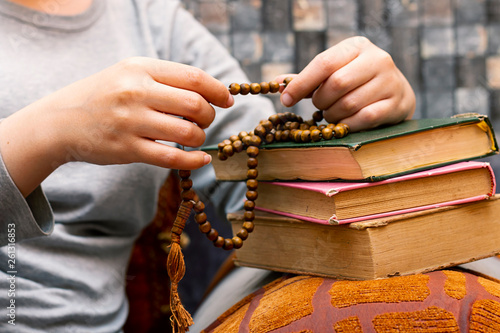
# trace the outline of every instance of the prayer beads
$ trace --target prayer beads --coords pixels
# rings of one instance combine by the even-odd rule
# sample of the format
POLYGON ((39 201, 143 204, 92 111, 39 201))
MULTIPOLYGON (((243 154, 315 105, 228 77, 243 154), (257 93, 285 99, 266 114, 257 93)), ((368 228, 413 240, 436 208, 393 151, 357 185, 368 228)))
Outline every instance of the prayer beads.
POLYGON ((251 94, 255 95, 261 93, 259 94, 275 93, 279 92, 281 86, 285 87, 293 78, 286 78, 282 84, 275 81, 268 82, 254 83, 249 84, 245 83, 241 84, 235 83, 230 84, 228 88, 229 92, 233 95, 237 95, 239 94, 244 95, 251 94))
MULTIPOLYGON (((335 124, 319 124, 323 119, 323 112, 318 110, 312 114, 312 119, 305 121, 299 116, 290 112, 279 113, 272 115, 267 119, 263 120, 250 132, 242 131, 237 135, 232 136, 218 144, 218 159, 226 160, 235 154, 246 150, 247 158, 247 187, 244 218, 244 222, 241 229, 234 237, 225 239, 210 224, 204 211, 205 205, 200 201, 194 202, 194 193, 191 189, 192 182, 189 178, 191 172, 180 170, 182 193, 183 200, 192 202, 195 213, 195 221, 199 224, 199 229, 216 246, 228 250, 241 248, 243 242, 254 229, 254 213, 255 201, 258 196, 258 173, 257 169, 258 163, 259 147, 264 144, 269 144, 273 142, 282 142, 291 141, 299 143, 316 142, 323 140, 339 139, 346 136, 349 132, 349 126, 341 123, 335 124)), ((291 82, 293 78, 286 78, 281 84, 275 81, 256 83, 230 84, 228 90, 232 95, 263 94, 279 92, 281 87, 285 87, 291 82)))
MULTIPOLYGON (((259 146, 275 142, 293 141, 298 143, 315 142, 322 140, 341 139, 349 133, 349 126, 343 123, 333 124, 319 124, 323 119, 323 112, 318 110, 312 114, 312 119, 305 121, 299 115, 289 112, 274 114, 266 120, 262 120, 251 132, 241 132, 218 144, 218 159, 226 160, 235 154, 244 150, 247 154, 247 187, 244 218, 242 229, 231 239, 226 239, 223 248, 240 248, 243 242, 254 229, 254 213, 255 201, 258 196, 258 173, 257 168, 258 164, 259 146)), ((274 93, 279 91, 281 86, 285 87, 291 82, 292 78, 286 78, 282 84, 275 81, 249 84, 241 84, 233 83, 227 88, 232 95, 243 94, 265 94, 269 92, 274 93)))

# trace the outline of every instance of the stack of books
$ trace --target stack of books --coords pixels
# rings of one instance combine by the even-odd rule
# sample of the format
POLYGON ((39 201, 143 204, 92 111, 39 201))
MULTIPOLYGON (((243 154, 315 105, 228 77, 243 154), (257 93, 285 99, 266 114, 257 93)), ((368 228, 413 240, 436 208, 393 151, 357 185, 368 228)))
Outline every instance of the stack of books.
MULTIPOLYGON (((498 145, 491 125, 487 116, 466 114, 450 118, 410 120, 396 125, 348 135, 344 138, 313 143, 273 143, 261 147, 259 157, 259 184, 256 208, 255 229, 236 253, 236 264, 279 271, 348 279, 373 279, 424 272, 468 262, 500 253, 500 196, 496 195, 495 177, 489 163, 472 161, 498 153, 498 145)), ((246 154, 241 153, 221 162, 214 156, 213 163, 217 179, 221 181, 243 181, 246 177, 246 154)), ((235 232, 239 231, 244 220, 242 212, 227 215, 235 232)), ((213 146, 206 151, 217 155, 213 146)))

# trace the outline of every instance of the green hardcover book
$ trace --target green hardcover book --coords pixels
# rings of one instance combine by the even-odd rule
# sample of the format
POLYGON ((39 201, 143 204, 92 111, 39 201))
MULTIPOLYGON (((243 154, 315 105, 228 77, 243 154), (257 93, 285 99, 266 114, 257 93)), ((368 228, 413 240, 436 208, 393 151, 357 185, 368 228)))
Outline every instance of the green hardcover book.
MULTIPOLYGON (((350 134, 343 139, 325 140, 312 143, 277 142, 261 146, 258 161, 259 180, 297 180, 320 181, 334 180, 367 181, 377 181, 412 172, 472 159, 481 158, 498 153, 498 146, 492 126, 487 116, 474 114, 466 114, 449 118, 431 119, 417 119, 405 121, 396 125, 350 134)), ((236 154, 224 161, 219 160, 217 156, 217 146, 210 146, 203 149, 213 157, 212 163, 217 179, 223 181, 237 181, 246 179, 247 165, 247 156, 244 152, 236 154)))

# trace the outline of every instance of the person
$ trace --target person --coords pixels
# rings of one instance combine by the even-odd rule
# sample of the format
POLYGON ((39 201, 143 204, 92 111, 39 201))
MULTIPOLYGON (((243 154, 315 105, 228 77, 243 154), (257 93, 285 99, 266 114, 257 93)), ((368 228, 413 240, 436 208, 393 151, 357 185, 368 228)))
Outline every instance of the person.
MULTIPOLYGON (((225 48, 175 0, 65 0, 0 0, 0 86, 0 229, 0 306, 4 311, 0 325, 1 332, 120 332, 127 316, 127 302, 124 291, 124 276, 134 240, 153 217, 159 188, 171 169, 197 169, 193 174, 194 189, 210 194, 210 199, 223 213, 241 207, 244 188, 235 184, 216 185, 208 155, 197 148, 204 144, 214 144, 241 130, 249 130, 274 112, 270 100, 260 96, 231 96, 226 86, 232 82, 248 82, 247 77, 225 48)), ((282 91, 282 103, 289 107, 309 96, 328 121, 344 121, 355 131, 397 122, 411 117, 416 104, 413 91, 388 54, 360 36, 346 40, 320 54, 282 91)))

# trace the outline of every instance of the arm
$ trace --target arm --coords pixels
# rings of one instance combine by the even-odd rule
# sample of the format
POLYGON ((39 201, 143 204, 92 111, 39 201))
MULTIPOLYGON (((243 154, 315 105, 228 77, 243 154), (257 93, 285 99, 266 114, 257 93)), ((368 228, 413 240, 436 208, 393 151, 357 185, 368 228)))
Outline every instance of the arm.
POLYGON ((189 147, 199 147, 205 140, 204 129, 214 120, 215 112, 210 103, 222 107, 230 107, 233 101, 225 86, 201 70, 188 66, 160 60, 143 58, 131 58, 60 90, 34 103, 6 118, 0 125, 0 149, 6 168, 22 195, 27 196, 54 170, 60 165, 75 160, 98 164, 118 164, 141 162, 168 168, 194 169, 210 163, 209 157, 205 153, 197 151, 188 152, 155 142, 155 140, 171 141, 189 147))
MULTIPOLYGON (((301 99, 309 96, 316 107, 324 112, 325 119, 330 122, 343 122, 348 124, 353 132, 371 128, 386 124, 393 124, 412 117, 415 107, 415 95, 407 80, 395 65, 390 55, 373 44, 367 39, 363 37, 354 37, 345 40, 316 56, 304 70, 296 76, 283 92, 281 99, 283 105, 289 107, 294 105, 301 99)), ((282 81, 285 75, 276 79, 282 81)))

